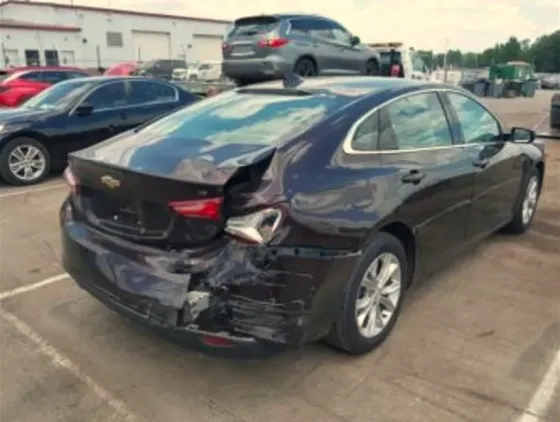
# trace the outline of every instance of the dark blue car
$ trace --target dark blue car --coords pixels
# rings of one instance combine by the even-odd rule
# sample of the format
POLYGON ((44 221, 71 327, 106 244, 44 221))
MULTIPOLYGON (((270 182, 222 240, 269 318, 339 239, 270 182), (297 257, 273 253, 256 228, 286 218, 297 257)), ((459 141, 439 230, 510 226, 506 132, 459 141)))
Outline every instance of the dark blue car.
POLYGON ((471 244, 500 229, 520 234, 529 228, 536 209, 545 170, 543 147, 530 129, 505 129, 496 116, 464 89, 397 78, 354 77, 301 79, 296 78, 239 88, 199 102, 142 127, 70 155, 66 176, 71 192, 60 210, 63 266, 77 283, 112 309, 195 346, 218 350, 262 353, 321 339, 354 355, 370 351, 387 337, 398 317, 407 290, 424 276, 437 270, 471 244))
POLYGON ((7 182, 14 185, 28 185, 40 182, 53 170, 62 170, 66 165, 68 153, 87 147, 144 123, 192 102, 196 101, 197 97, 171 84, 146 78, 112 77, 91 77, 70 80, 55 85, 29 100, 17 109, 0 110, 0 176, 7 182))

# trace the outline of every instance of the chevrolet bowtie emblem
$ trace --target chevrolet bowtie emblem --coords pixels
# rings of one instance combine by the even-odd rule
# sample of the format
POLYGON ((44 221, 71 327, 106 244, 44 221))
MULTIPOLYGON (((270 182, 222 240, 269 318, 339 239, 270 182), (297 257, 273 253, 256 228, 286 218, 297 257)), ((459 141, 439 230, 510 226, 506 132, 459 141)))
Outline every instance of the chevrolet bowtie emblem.
POLYGON ((120 187, 121 182, 117 179, 116 179, 109 175, 105 175, 101 177, 101 183, 103 184, 110 189, 112 189, 120 187))

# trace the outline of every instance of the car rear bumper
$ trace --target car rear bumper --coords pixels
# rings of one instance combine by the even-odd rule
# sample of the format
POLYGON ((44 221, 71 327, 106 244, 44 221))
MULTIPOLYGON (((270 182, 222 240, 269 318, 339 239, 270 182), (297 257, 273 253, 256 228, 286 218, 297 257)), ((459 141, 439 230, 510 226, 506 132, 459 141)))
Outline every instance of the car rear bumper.
POLYGON ((110 308, 130 318, 155 329, 165 336, 202 351, 230 356, 266 356, 283 349, 298 347, 325 334, 335 317, 348 276, 355 264, 356 255, 347 253, 336 256, 321 257, 319 253, 284 250, 281 258, 277 255, 273 262, 257 248, 238 245, 235 241, 226 241, 218 249, 196 254, 187 252, 171 253, 149 247, 136 245, 100 233, 72 217, 72 206, 66 201, 61 210, 62 263, 64 268, 77 284, 110 308))
POLYGON ((224 60, 222 64, 222 74, 232 79, 269 79, 282 78, 284 75, 292 70, 292 66, 279 57, 271 57, 264 59, 232 59, 224 60))

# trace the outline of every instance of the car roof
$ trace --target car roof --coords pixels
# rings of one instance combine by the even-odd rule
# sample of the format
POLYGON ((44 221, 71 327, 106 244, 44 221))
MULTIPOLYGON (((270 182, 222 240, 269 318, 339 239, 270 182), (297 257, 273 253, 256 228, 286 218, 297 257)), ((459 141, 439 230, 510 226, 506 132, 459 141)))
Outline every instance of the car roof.
POLYGON ((304 18, 320 18, 322 19, 333 20, 318 14, 291 13, 274 13, 270 14, 252 15, 244 16, 235 20, 236 21, 248 19, 261 18, 275 18, 279 20, 287 19, 304 18))
MULTIPOLYGON (((389 93, 396 95, 417 90, 432 89, 453 88, 459 90, 459 88, 437 82, 428 82, 420 80, 398 78, 363 76, 342 76, 338 77, 317 77, 304 79, 300 84, 295 87, 290 88, 303 91, 316 91, 327 92, 336 95, 359 98, 376 94, 389 93)), ((276 81, 266 82, 248 86, 246 89, 280 90, 285 89, 283 80, 274 80, 276 81)))

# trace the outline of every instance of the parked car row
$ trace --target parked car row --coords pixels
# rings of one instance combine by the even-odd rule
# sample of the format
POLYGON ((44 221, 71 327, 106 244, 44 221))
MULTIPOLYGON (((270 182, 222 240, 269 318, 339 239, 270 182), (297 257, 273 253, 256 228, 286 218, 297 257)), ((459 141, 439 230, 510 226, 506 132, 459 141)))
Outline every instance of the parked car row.
POLYGON ((136 77, 110 77, 102 76, 72 79, 57 83, 24 103, 20 107, 0 110, 0 176, 7 182, 14 185, 28 185, 40 182, 53 170, 61 170, 66 166, 68 153, 97 143, 142 124, 169 112, 198 100, 198 97, 173 84, 158 80, 136 77))

